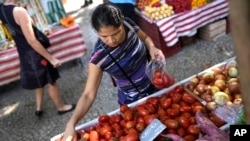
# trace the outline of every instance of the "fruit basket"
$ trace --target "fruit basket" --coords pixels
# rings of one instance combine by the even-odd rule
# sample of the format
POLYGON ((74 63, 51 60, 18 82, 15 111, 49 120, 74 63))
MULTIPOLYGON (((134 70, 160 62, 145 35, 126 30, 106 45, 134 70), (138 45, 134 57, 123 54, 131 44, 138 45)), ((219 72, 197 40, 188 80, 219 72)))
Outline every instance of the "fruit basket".
MULTIPOLYGON (((194 127, 197 120, 196 116, 197 111, 201 111, 206 110, 208 111, 205 116, 210 118, 208 118, 210 122, 212 121, 216 127, 222 131, 228 129, 230 124, 209 113, 210 111, 206 109, 206 101, 200 97, 196 96, 196 98, 192 96, 192 94, 188 93, 185 89, 187 85, 192 79, 198 75, 203 75, 215 68, 223 66, 236 59, 234 57, 226 61, 218 64, 210 68, 181 81, 177 82, 169 87, 161 90, 135 102, 128 105, 124 105, 117 109, 109 113, 101 115, 94 119, 88 122, 83 124, 76 127, 76 131, 81 139, 89 137, 90 131, 98 131, 99 135, 106 138, 106 133, 111 132, 115 139, 121 139, 120 137, 124 136, 124 138, 132 132, 137 135, 137 140, 141 139, 141 136, 145 134, 145 131, 156 118, 166 128, 162 130, 160 134, 155 135, 154 141, 161 141, 162 134, 175 134, 180 136, 184 138, 192 138, 193 140, 197 139, 202 131, 194 127), (112 132, 114 131, 118 131, 117 127, 122 130, 121 136, 112 132), (137 125, 142 121, 143 120, 144 124, 137 125), (188 122, 184 122, 188 120, 188 122)), ((51 138, 51 141, 58 141, 62 137, 62 133, 51 138)))

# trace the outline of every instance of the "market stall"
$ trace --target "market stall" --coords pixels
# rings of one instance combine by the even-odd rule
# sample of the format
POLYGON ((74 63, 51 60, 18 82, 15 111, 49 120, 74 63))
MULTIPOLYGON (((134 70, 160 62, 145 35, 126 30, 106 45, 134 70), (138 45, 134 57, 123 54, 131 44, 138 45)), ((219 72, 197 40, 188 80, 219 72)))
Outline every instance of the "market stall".
POLYGON ((138 18, 138 23, 143 30, 148 34, 150 35, 157 47, 161 48, 167 57, 179 51, 180 49, 180 45, 178 45, 180 36, 181 37, 188 37, 192 36, 196 34, 198 29, 208 24, 220 19, 227 17, 228 15, 229 8, 228 7, 228 1, 226 0, 215 0, 215 1, 208 3, 205 5, 195 9, 182 12, 174 14, 165 18, 158 20, 154 20, 150 18, 144 14, 144 11, 141 11, 137 10, 138 18))
MULTIPOLYGON (((82 57, 85 53, 87 49, 83 40, 83 36, 81 32, 80 27, 76 25, 70 28, 61 28, 56 31, 52 34, 48 36, 50 40, 52 46, 48 48, 49 53, 50 52, 63 63, 82 57)), ((20 70, 18 54, 16 49, 15 47, 13 48, 2 51, 0 51, 0 86, 4 85, 17 80, 20 78, 20 70)))

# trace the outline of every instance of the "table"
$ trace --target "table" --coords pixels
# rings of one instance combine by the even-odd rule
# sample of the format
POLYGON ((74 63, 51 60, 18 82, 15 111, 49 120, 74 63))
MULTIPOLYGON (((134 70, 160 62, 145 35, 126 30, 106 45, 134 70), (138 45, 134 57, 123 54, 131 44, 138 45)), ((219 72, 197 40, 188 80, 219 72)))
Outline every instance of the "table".
MULTIPOLYGON (((83 36, 81 32, 80 27, 76 25, 70 28, 64 28, 48 36, 50 40, 52 46, 48 48, 48 51, 54 56, 60 60, 63 63, 76 59, 81 57, 86 53, 87 49, 83 40, 83 36)), ((4 85, 17 80, 20 79, 20 68, 18 54, 16 48, 6 50, 0 52, 0 86, 4 85)))
MULTIPOLYGON (((141 15, 145 20, 152 24, 155 24, 159 30, 160 34, 162 35, 163 39, 166 44, 167 47, 170 47, 174 45, 178 42, 179 38, 179 37, 186 36, 190 36, 194 35, 197 31, 197 29, 205 25, 220 19, 228 16, 229 7, 228 5, 228 1, 226 0, 216 0, 214 1, 196 9, 184 12, 175 14, 169 17, 156 21, 151 20, 145 16, 142 11, 141 15)), ((145 27, 144 29, 152 29, 152 25, 149 25, 149 27, 145 27)))

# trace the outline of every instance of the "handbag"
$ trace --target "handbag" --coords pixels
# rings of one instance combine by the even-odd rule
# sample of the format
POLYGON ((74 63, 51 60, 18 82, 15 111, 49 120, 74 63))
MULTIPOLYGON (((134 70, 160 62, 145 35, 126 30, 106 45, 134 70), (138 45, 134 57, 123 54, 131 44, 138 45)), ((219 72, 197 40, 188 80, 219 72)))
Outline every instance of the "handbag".
MULTIPOLYGON (((44 46, 42 47, 47 48, 51 46, 49 38, 42 32, 37 28, 33 25, 32 26, 36 39, 44 46)), ((15 33, 13 32, 15 32, 19 33, 23 35, 22 31, 18 29, 17 29, 11 25, 7 18, 5 13, 3 9, 3 4, 1 4, 1 11, 3 15, 5 20, 6 20, 7 24, 6 26, 11 33, 15 35, 15 33)))

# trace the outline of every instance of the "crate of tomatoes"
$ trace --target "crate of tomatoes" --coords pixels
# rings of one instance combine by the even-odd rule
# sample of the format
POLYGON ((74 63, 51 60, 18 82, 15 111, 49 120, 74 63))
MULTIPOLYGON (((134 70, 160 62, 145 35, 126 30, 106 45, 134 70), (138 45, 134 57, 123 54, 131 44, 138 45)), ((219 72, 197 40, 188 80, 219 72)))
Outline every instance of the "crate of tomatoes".
MULTIPOLYGON (((206 74, 212 70, 217 70, 216 73, 222 72, 217 68, 227 68, 227 75, 234 76, 233 78, 236 78, 237 71, 229 69, 235 65, 231 62, 236 58, 232 59, 221 63, 181 81, 177 82, 170 86, 128 105, 122 105, 116 110, 109 113, 100 115, 91 121, 81 125, 76 128, 79 140, 92 141, 108 141, 112 140, 117 141, 163 141, 166 139, 191 141, 200 140, 218 140, 229 141, 229 135, 227 131, 230 124, 236 124, 243 118, 238 115, 241 108, 242 100, 236 93, 241 92, 235 88, 230 93, 235 93, 234 98, 232 98, 227 94, 225 86, 223 92, 229 96, 222 94, 214 94, 209 101, 209 99, 204 99, 198 94, 196 94, 194 90, 202 89, 197 88, 198 82, 195 88, 192 83, 197 82, 196 77, 201 76, 203 77, 198 79, 200 84, 204 84, 205 79, 211 79, 210 74, 206 74), (222 113, 227 117, 223 119, 223 115, 217 113, 222 113), (211 104, 209 106, 209 102, 216 102, 211 104)), ((51 141, 61 141, 62 133, 51 138, 51 141)), ((230 83, 235 83, 235 80, 230 80, 230 83)), ((209 80, 209 84, 212 84, 212 80, 209 80)), ((208 87, 204 90, 210 91, 208 87)), ((222 76, 219 77, 224 79, 222 76)))

